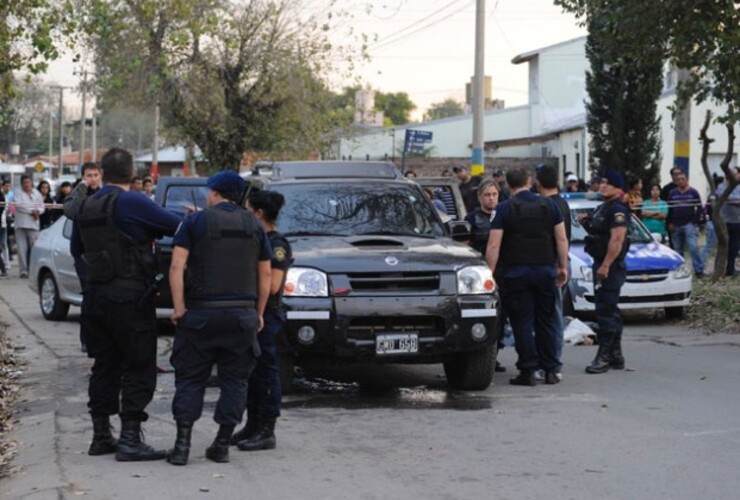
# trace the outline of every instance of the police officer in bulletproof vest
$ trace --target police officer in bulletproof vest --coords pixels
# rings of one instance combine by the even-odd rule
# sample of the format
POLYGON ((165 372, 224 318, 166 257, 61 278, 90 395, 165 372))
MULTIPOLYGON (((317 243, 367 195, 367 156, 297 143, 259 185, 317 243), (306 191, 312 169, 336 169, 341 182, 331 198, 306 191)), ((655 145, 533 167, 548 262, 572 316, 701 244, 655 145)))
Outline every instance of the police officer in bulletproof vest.
POLYGON ((235 172, 227 169, 208 178, 208 208, 191 214, 183 221, 174 238, 172 260, 169 279, 173 302, 172 322, 177 326, 171 361, 175 371, 175 393, 172 409, 177 426, 177 435, 174 447, 168 454, 168 461, 175 465, 185 465, 188 461, 193 424, 202 414, 204 393, 213 366, 217 365, 220 393, 213 418, 219 426, 216 438, 206 451, 206 457, 215 462, 228 462, 230 441, 235 427, 240 422, 245 409, 248 379, 259 352, 257 334, 263 327, 263 317, 270 290, 272 250, 264 230, 253 214, 237 204, 245 189, 245 181, 235 172))
POLYGON ((579 218, 587 233, 585 249, 594 259, 592 268, 595 297, 595 312, 599 327, 598 338, 599 346, 596 356, 590 365, 586 368, 586 372, 594 374, 607 372, 609 368, 622 369, 626 366, 621 347, 622 329, 622 319, 618 306, 620 291, 626 279, 625 257, 629 248, 629 240, 627 234, 630 217, 630 210, 621 200, 624 182, 620 173, 613 169, 605 169, 602 175, 600 191, 605 200, 590 218, 583 213, 579 218))
POLYGON ((232 441, 241 451, 256 451, 276 448, 276 441, 274 430, 277 419, 280 415, 282 391, 278 355, 287 343, 283 328, 286 318, 282 302, 282 293, 288 270, 292 262, 292 250, 288 241, 277 231, 276 222, 285 200, 282 194, 271 191, 253 191, 249 196, 248 205, 266 230, 273 252, 271 267, 272 274, 271 278, 270 293, 264 318, 265 326, 258 336, 261 354, 248 382, 247 407, 247 422, 243 429, 234 434, 232 441))
POLYGON ((496 215, 491 225, 491 231, 486 256, 489 265, 496 276, 500 276, 500 291, 504 308, 510 320, 515 338, 515 346, 518 356, 517 366, 521 374, 509 381, 513 385, 536 386, 535 371, 540 368, 545 369, 545 383, 556 384, 560 381, 559 375, 562 365, 559 358, 562 342, 562 336, 554 319, 557 288, 566 282, 568 261, 567 244, 562 215, 552 200, 530 192, 531 177, 526 169, 518 167, 507 171, 506 177, 511 191, 511 198, 497 207, 496 215))
POLYGON ((88 269, 85 313, 81 318, 87 325, 87 354, 94 359, 89 385, 89 407, 94 429, 93 439, 88 451, 91 456, 114 453, 117 461, 157 460, 165 457, 164 451, 157 450, 141 441, 141 422, 147 420, 146 406, 152 399, 156 384, 157 329, 154 302, 146 293, 158 269, 153 249, 153 239, 174 233, 180 220, 177 216, 161 208, 139 193, 129 192, 128 187, 133 171, 132 157, 126 150, 113 148, 102 157, 103 180, 106 185, 82 203, 74 222, 71 246, 72 255, 83 260, 88 269), (120 414, 121 432, 118 442, 112 437, 109 416, 120 414))

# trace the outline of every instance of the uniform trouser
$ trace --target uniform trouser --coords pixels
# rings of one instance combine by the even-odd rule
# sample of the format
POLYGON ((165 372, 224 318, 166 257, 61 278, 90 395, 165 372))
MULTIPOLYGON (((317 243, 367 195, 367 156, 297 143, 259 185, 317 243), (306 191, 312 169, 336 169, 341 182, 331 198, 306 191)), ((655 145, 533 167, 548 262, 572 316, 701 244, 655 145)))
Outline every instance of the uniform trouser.
POLYGON ((19 263, 19 270, 21 274, 27 274, 29 270, 28 268, 31 249, 37 238, 39 231, 35 229, 21 228, 15 228, 15 235, 18 251, 19 263))
POLYGON ((9 264, 7 248, 8 244, 7 239, 7 228, 0 228, 0 271, 7 272, 7 264, 9 264))
MULTIPOLYGON (((81 258, 74 258, 74 265, 76 273, 80 282, 82 294, 81 317, 87 314, 88 305, 85 297, 88 292, 88 273, 87 266, 81 258)), ((82 346, 87 346, 87 338, 90 336, 89 331, 89 324, 85 321, 80 321, 80 341, 82 346)), ((87 356, 91 357, 89 352, 87 356)))
POLYGON ((248 414, 265 417, 280 417, 281 396, 282 396, 278 362, 278 337, 285 322, 285 311, 267 311, 264 316, 264 327, 257 337, 261 351, 254 370, 250 376, 248 384, 247 405, 248 414))
POLYGON ((740 252, 740 223, 728 223, 727 226, 729 239, 728 252, 728 257, 726 269, 726 276, 734 276, 736 271, 735 268, 735 262, 737 257, 740 252))
POLYGON ((257 313, 254 309, 239 308, 215 309, 189 309, 178 323, 170 362, 175 369, 175 394, 172 405, 173 415, 176 421, 196 422, 202 414, 203 401, 207 383, 213 366, 217 365, 220 393, 214 415, 214 421, 220 425, 237 425, 241 420, 246 406, 247 382, 255 363, 255 357, 259 355, 259 346, 256 340, 258 325, 257 313))
POLYGON ((94 359, 89 385, 89 408, 92 416, 105 416, 119 413, 122 420, 133 420, 144 421, 148 418, 145 408, 152 399, 156 384, 156 363, 157 331, 154 304, 150 301, 138 309, 136 305, 144 290, 133 290, 108 286, 91 285, 85 295, 86 313, 81 316, 81 321, 86 322, 88 327, 88 355, 94 359))
MULTIPOLYGON (((594 281, 595 301, 595 312, 600 333, 609 334, 621 334, 622 330, 622 318, 618 306, 621 288, 626 280, 626 266, 624 260, 618 260, 611 265, 607 278, 598 282, 594 281)), ((601 265, 601 262, 594 262, 592 269, 593 275, 595 280, 597 271, 601 265)))
POLYGON ((509 317, 515 337, 515 346, 518 356, 517 366, 520 371, 531 371, 541 368, 547 371, 559 372, 562 366, 559 357, 562 347, 562 336, 554 319, 557 288, 555 284, 555 266, 527 266, 510 270, 504 269, 501 290, 503 305, 509 317))

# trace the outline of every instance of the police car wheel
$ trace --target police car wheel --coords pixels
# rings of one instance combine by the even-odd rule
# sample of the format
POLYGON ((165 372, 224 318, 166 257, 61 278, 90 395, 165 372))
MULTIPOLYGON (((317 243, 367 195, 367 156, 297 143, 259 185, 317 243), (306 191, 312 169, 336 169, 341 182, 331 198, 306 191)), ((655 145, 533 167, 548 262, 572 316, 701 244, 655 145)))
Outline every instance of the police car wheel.
POLYGON ((48 271, 43 273, 39 281, 39 301, 41 312, 45 319, 53 321, 57 321, 65 319, 69 310, 70 304, 65 302, 61 301, 57 284, 53 275, 48 271))
POLYGON ((477 351, 458 353, 451 356, 443 363, 445 372, 449 385, 455 389, 464 390, 485 390, 490 386, 493 376, 497 354, 497 346, 494 342, 494 344, 477 351))

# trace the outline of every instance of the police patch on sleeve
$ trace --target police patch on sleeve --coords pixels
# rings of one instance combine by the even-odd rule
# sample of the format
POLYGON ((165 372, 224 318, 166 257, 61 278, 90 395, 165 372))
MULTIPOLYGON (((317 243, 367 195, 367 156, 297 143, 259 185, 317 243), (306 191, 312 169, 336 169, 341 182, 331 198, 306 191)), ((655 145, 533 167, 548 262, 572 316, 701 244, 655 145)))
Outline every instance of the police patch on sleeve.
POLYGON ((285 260, 286 256, 286 252, 285 248, 281 247, 277 247, 273 249, 274 253, 274 256, 276 261, 281 262, 285 260))
POLYGON ((625 222, 626 217, 624 213, 620 212, 616 212, 615 214, 614 212, 614 219, 615 223, 621 224, 625 222))

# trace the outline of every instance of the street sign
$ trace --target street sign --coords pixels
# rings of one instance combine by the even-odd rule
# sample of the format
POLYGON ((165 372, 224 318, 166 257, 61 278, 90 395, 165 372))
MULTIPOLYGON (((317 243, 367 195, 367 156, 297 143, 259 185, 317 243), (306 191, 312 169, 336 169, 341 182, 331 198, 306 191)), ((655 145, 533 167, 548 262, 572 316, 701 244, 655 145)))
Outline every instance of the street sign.
POLYGON ((41 173, 43 172, 45 168, 43 163, 39 161, 34 166, 34 168, 37 173, 41 173))
POLYGON ((420 155, 424 154, 425 144, 432 142, 433 134, 431 131, 427 131, 410 129, 406 129, 402 158, 402 170, 405 170, 405 158, 407 154, 416 154, 420 155))

